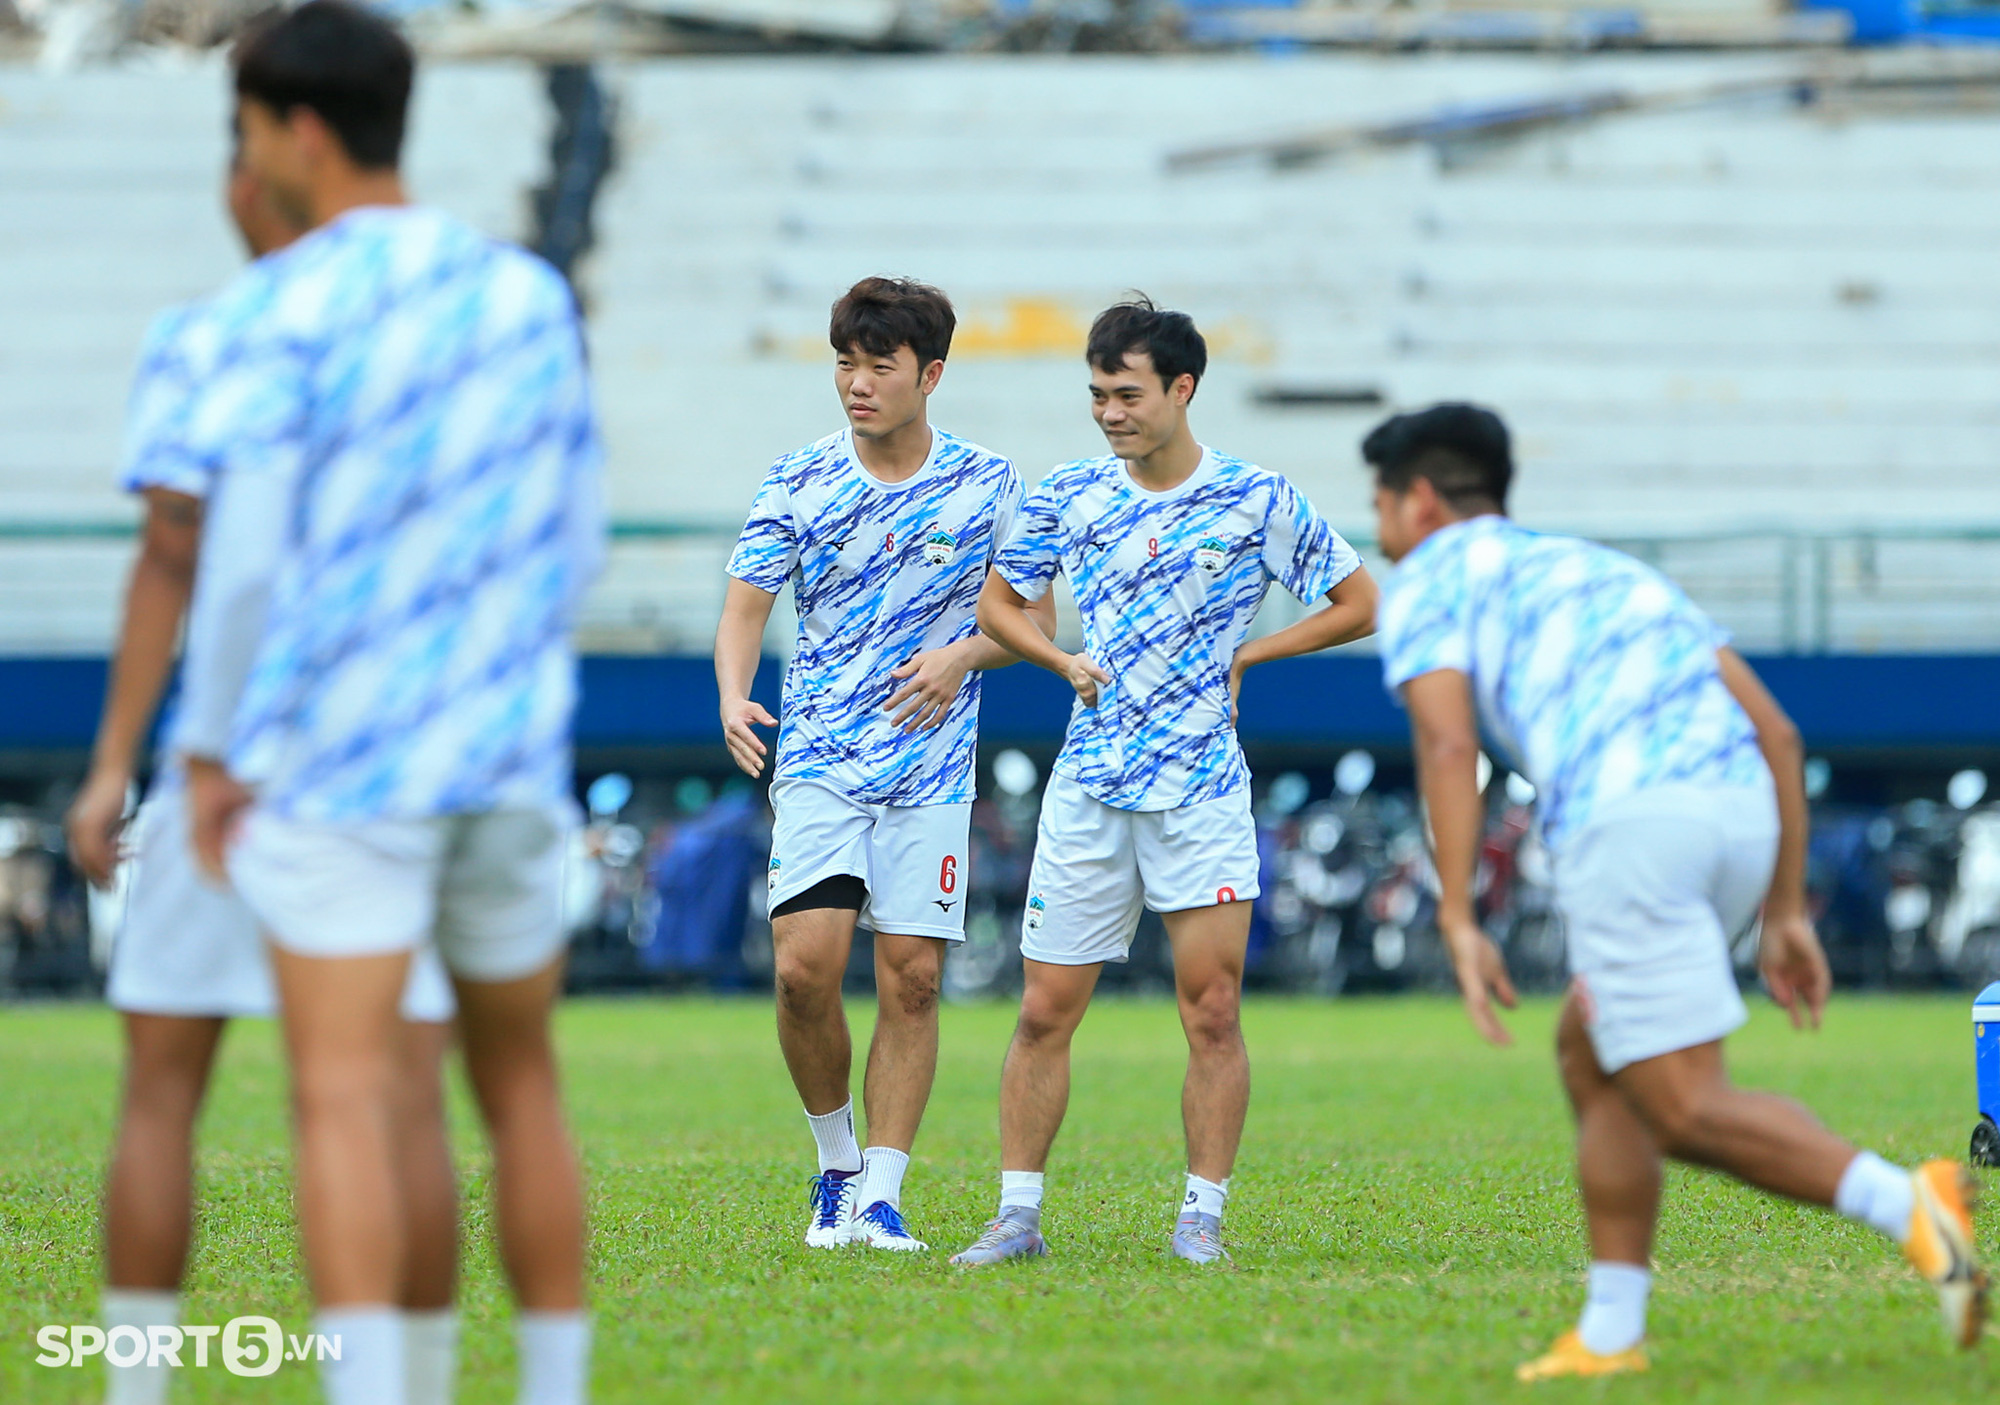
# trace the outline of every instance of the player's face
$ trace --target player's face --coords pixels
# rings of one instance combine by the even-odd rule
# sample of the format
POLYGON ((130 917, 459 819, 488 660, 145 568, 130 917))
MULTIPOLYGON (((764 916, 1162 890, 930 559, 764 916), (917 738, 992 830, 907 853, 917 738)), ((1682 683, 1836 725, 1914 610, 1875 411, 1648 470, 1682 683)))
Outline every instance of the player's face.
POLYGON ((927 396, 936 387, 944 366, 941 360, 924 367, 912 347, 903 345, 890 355, 877 355, 855 347, 836 355, 835 385, 854 433, 863 437, 884 437, 908 425, 922 415, 927 396))
POLYGON ((314 154, 307 124, 285 118, 257 99, 241 98, 237 103, 235 121, 239 165, 283 217, 301 228, 310 223, 309 197, 314 154))
POLYGON ((301 229, 280 212, 266 189, 249 171, 239 156, 231 164, 225 200, 231 217, 252 258, 259 258, 288 244, 298 237, 301 229))
POLYGON ((1396 492, 1377 482, 1373 496, 1377 522, 1377 540, 1384 554, 1392 563, 1398 561, 1418 544, 1426 534, 1422 520, 1423 506, 1416 491, 1396 492))
POLYGON ((1090 387, 1094 416, 1115 455, 1126 460, 1145 459, 1170 441, 1182 426, 1195 383, 1192 375, 1179 376, 1171 385, 1163 384, 1146 352, 1128 352, 1123 368, 1111 372, 1093 366, 1090 387))

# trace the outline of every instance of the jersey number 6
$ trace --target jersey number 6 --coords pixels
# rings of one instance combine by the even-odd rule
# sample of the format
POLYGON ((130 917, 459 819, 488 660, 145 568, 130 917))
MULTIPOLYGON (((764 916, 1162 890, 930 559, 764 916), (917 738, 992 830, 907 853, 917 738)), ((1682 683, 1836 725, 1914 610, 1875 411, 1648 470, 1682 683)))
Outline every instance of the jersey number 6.
POLYGON ((948 895, 954 892, 956 887, 957 856, 947 855, 942 860, 939 878, 939 885, 941 892, 948 895))

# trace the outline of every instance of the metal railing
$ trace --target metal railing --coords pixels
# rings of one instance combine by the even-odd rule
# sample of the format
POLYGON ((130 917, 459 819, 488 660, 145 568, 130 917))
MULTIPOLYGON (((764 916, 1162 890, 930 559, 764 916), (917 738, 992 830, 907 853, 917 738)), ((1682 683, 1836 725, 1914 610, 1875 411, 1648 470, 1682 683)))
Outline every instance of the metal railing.
MULTIPOLYGON (((1804 525, 1749 523, 1706 529, 1603 529, 1587 533, 1658 567, 1736 635, 1741 647, 1758 653, 1979 653, 2000 651, 2000 524, 1881 523, 1804 525)), ((739 528, 736 522, 625 518, 613 524, 610 564, 585 606, 584 643, 593 652, 706 652, 721 605, 726 560, 739 528)), ((0 653, 98 654, 109 646, 136 528, 129 520, 0 520, 0 653)), ((1306 609, 1275 590, 1258 625, 1260 630, 1283 627, 1306 609)), ((781 652, 789 637, 789 613, 781 608, 770 638, 781 652)), ((1368 533, 1348 534, 1365 555, 1375 550, 1368 533)))

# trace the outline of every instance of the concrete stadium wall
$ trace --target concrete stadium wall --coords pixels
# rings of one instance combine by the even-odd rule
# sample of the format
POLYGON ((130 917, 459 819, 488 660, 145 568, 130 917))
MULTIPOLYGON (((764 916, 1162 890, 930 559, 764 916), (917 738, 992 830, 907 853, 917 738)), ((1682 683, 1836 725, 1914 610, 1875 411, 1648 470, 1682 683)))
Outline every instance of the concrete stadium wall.
MULTIPOLYGON (((1193 311, 1213 335, 1217 363, 1195 407, 1204 438, 1293 475, 1343 528, 1368 525, 1354 444, 1382 408, 1274 409, 1259 394, 1274 389, 1375 391, 1392 408, 1457 396, 1493 402, 1516 422, 1524 471, 1515 510, 1527 521, 1614 536, 1768 525, 2000 524, 2000 116, 1976 111, 1817 111, 1768 97, 1619 116, 1520 140, 1386 149, 1287 174, 1248 167, 1170 175, 1167 154, 1206 143, 1420 115, 1444 105, 1625 88, 1658 93, 1790 72, 1801 60, 1775 55, 1430 56, 1401 57, 661 60, 615 66, 621 162, 598 206, 600 247, 583 271, 619 515, 733 526, 770 459, 839 425, 823 342, 825 307, 856 276, 886 270, 937 280, 960 302, 964 330, 935 409, 939 422, 1017 457, 1028 476, 1101 447, 1082 392, 1081 331, 1096 308, 1134 286, 1193 311)), ((110 487, 125 383, 147 317, 220 282, 237 262, 214 195, 223 152, 225 74, 210 63, 182 71, 0 74, 0 519, 129 519, 110 487)), ((418 193, 507 238, 526 232, 526 190, 544 173, 549 111, 532 68, 444 63, 423 78, 410 170, 418 193)), ((2000 648, 1991 547, 1856 543, 1826 566, 1846 605, 1822 642, 1846 650, 2000 648)), ((87 653, 106 647, 123 543, 0 542, 0 650, 87 653)), ((700 648, 719 600, 722 538, 624 544, 591 607, 592 642, 608 649, 700 648)), ((1761 545, 1670 552, 1661 562, 1757 647, 1781 647, 1785 563, 1761 545)))

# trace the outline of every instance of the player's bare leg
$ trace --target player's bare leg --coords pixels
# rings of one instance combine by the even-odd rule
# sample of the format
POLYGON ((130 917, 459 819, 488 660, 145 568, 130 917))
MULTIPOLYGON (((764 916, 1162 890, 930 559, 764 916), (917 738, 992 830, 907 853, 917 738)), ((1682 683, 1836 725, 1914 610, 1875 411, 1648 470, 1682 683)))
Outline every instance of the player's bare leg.
POLYGON ((1188 1182, 1172 1243, 1176 1256, 1205 1264, 1226 1258, 1219 1235, 1223 1201, 1240 1142, 1249 1099, 1250 1067, 1240 1021, 1241 982, 1252 908, 1244 901, 1162 914, 1174 955, 1177 1002, 1190 1053, 1182 1100, 1186 1136, 1188 1182))
POLYGON ((841 992, 855 925, 855 912, 842 908, 816 908, 784 915, 772 920, 778 1040, 794 1084, 810 1116, 831 1113, 850 1101, 852 1045, 841 992))
POLYGON ((398 1047, 399 1071, 394 1088, 398 1168, 407 1219, 407 1253, 400 1304, 415 1313, 448 1309, 453 1301, 457 1262, 457 1182, 445 1117, 443 1064, 452 1043, 452 1023, 405 1021, 398 1047))
POLYGON ((520 1307, 528 1312, 573 1313, 582 1309, 585 1226, 580 1171, 562 1110, 559 1078, 548 1018, 561 986, 561 961, 523 979, 500 982, 455 981, 466 1071, 490 1138, 494 1159, 496 1212, 502 1264, 520 1307))
POLYGON ((402 1035, 398 1004, 411 961, 407 952, 339 959, 310 957, 272 947, 291 1068, 298 1157, 298 1209, 310 1285, 321 1308, 392 1308, 401 1296, 407 1248, 396 1112, 398 1056, 402 1035))
POLYGON ((1613 1083, 1652 1132, 1662 1151, 1676 1159, 1724 1171, 1757 1187, 1809 1203, 1832 1206, 1843 1172, 1858 1153, 1854 1146, 1828 1131, 1807 1109, 1789 1098, 1734 1087, 1727 1078, 1720 1040, 1634 1063, 1613 1076, 1613 1083))
POLYGON ((1662 1183, 1662 1156, 1649 1128, 1600 1068, 1586 1032, 1580 1003, 1573 994, 1565 1003, 1559 1019, 1557 1045, 1559 1071, 1577 1123, 1576 1158, 1593 1262, 1648 1266, 1662 1183))
POLYGON ((781 1050, 812 1129, 819 1155, 819 1173, 810 1186, 807 1246, 832 1249, 851 1242, 863 1162, 853 1129, 851 1085, 852 1043, 842 999, 842 983, 849 958, 857 910, 843 905, 788 911, 772 918, 777 1025, 781 1050))
POLYGON ((1043 1180, 1048 1156, 1066 1113, 1070 1087, 1071 1046, 1103 967, 1100 963, 1064 965, 1024 958, 1024 991, 1021 1009, 1003 1066, 1001 1089, 1002 1198, 998 1215, 986 1225, 975 1242, 951 1260, 957 1265, 980 1265, 1048 1252, 1039 1230, 1043 1180))
POLYGON ((178 1291, 190 1248, 193 1186, 193 1134, 225 1023, 223 1019, 129 1013, 123 1016, 127 1054, 119 1125, 107 1177, 103 1206, 107 1281, 112 1289, 178 1291))
POLYGON ((1530 1380, 1567 1375, 1605 1375, 1646 1369, 1649 1363, 1643 1348, 1650 1285, 1650 1254, 1661 1189, 1663 1157, 1650 1129, 1602 1070, 1586 1031, 1582 1001, 1573 991, 1562 1009, 1557 1032, 1558 1068, 1577 1123, 1576 1160, 1592 1255, 1586 1303, 1576 1329, 1564 1335, 1547 1355, 1520 1368, 1522 1377, 1530 1380))
POLYGON ((853 1240, 883 1250, 922 1251, 929 1246, 909 1232, 901 1219, 901 1184, 934 1080, 938 1053, 938 1012, 945 942, 937 938, 877 933, 874 945, 878 1014, 865 1072, 863 1097, 867 1128, 863 1176, 857 1198, 853 1240))

